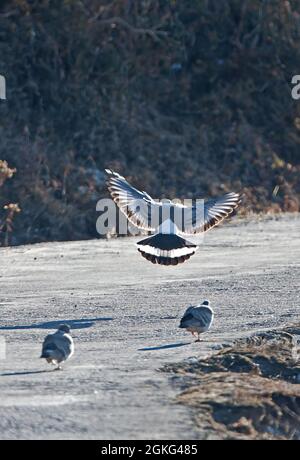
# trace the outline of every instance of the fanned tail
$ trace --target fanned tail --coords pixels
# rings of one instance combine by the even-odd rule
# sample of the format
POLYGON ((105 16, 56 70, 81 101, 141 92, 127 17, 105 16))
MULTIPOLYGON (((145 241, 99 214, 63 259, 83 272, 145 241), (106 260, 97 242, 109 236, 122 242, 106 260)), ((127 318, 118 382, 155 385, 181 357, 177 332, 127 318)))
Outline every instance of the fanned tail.
POLYGON ((177 265, 186 261, 195 253, 198 248, 198 246, 183 238, 175 234, 156 233, 155 235, 140 241, 137 244, 138 249, 142 256, 154 264, 167 265, 177 265))

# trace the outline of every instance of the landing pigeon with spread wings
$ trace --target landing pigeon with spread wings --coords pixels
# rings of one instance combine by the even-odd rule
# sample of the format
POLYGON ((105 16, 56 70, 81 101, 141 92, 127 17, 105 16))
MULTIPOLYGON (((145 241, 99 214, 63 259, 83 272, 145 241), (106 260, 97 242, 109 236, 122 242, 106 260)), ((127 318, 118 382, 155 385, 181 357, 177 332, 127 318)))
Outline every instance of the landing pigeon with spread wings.
POLYGON ((193 235, 205 232, 222 222, 239 205, 241 198, 238 193, 228 193, 222 197, 204 202, 204 206, 197 203, 187 206, 180 204, 174 204, 170 199, 159 203, 144 191, 140 191, 129 184, 124 177, 106 168, 108 189, 113 199, 120 209, 131 223, 140 229, 154 233, 155 234, 138 242, 136 247, 143 257, 155 264, 168 265, 176 265, 189 259, 199 247, 183 237, 187 235, 193 235))

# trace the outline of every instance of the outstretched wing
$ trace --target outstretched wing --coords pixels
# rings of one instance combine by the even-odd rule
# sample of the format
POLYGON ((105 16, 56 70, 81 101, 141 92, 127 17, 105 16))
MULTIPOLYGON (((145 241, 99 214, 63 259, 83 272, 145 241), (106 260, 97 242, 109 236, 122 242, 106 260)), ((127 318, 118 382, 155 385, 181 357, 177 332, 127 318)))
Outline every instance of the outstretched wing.
POLYGON ((219 198, 209 200, 204 203, 204 207, 200 205, 196 205, 189 207, 183 206, 184 215, 184 224, 182 233, 191 235, 207 231, 222 222, 241 202, 241 196, 236 193, 229 193, 219 198))
POLYGON ((152 231, 156 230, 155 218, 159 213, 160 204, 155 202, 146 192, 142 192, 131 186, 124 177, 110 170, 106 169, 107 177, 108 175, 107 183, 108 189, 114 201, 132 224, 143 230, 152 231))

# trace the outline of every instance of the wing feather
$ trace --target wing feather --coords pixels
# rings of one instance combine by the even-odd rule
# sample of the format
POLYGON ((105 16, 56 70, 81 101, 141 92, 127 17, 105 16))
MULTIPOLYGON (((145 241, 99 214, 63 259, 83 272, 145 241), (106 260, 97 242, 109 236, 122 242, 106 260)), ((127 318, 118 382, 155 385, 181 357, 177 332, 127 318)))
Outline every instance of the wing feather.
MULTIPOLYGON (((108 177, 107 182, 108 189, 114 201, 131 223, 141 229, 154 232, 162 222, 161 211, 163 207, 163 203, 158 203, 152 199, 150 195, 143 191, 140 191, 128 183, 124 177, 108 169, 107 168, 106 173, 108 177)), ((190 235, 205 232, 222 222, 227 216, 231 214, 241 201, 241 196, 236 193, 229 193, 216 199, 211 199, 201 205, 197 204, 188 207, 180 204, 173 204, 175 211, 174 213, 182 222, 177 223, 175 218, 175 225, 180 229, 180 233, 190 235)))
POLYGON ((153 200, 146 192, 142 192, 130 185, 123 176, 119 175, 119 174, 107 169, 106 172, 108 177, 107 182, 108 189, 112 198, 131 223, 141 229, 148 231, 155 231, 157 226, 153 224, 158 220, 154 218, 159 214, 159 211, 161 205, 153 200))
POLYGON ((73 342, 71 338, 68 334, 63 334, 59 333, 55 332, 57 333, 50 334, 45 338, 42 349, 44 351, 49 350, 53 350, 53 352, 59 352, 65 360, 66 359, 72 354, 73 350, 73 342))
POLYGON ((241 201, 241 196, 236 193, 229 193, 219 198, 209 200, 204 203, 204 208, 196 205, 189 207, 184 207, 184 227, 182 233, 187 234, 195 234, 207 231, 220 223, 237 208, 241 201))

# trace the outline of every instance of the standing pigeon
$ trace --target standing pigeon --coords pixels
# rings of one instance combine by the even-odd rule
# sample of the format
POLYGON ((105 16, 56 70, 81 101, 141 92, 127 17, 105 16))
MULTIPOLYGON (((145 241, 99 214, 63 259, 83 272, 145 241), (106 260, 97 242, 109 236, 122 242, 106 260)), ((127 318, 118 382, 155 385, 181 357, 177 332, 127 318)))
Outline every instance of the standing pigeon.
POLYGON ((202 233, 217 225, 232 212, 239 205, 241 198, 238 193, 229 193, 220 198, 209 200, 204 203, 204 208, 196 204, 189 207, 181 204, 174 204, 169 199, 159 203, 153 200, 150 195, 133 187, 119 174, 107 169, 107 185, 112 198, 130 222, 140 229, 155 233, 154 235, 142 240, 137 243, 138 250, 143 257, 155 264, 168 265, 176 265, 185 261, 191 257, 199 247, 195 244, 187 240, 182 236, 202 233), (179 220, 181 225, 177 228, 179 220))
POLYGON ((200 334, 205 332, 209 330, 213 322, 214 317, 214 313, 210 306, 210 302, 206 299, 201 305, 188 307, 181 320, 179 327, 187 330, 192 333, 192 335, 198 334, 198 338, 195 342, 200 342, 200 334))
POLYGON ((60 371, 61 367, 60 364, 68 359, 73 355, 74 351, 74 343, 72 338, 70 334, 70 327, 65 324, 59 326, 58 330, 54 333, 48 335, 45 339, 43 344, 41 358, 46 358, 47 362, 59 366, 55 369, 60 371))

